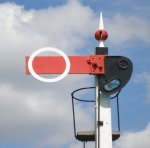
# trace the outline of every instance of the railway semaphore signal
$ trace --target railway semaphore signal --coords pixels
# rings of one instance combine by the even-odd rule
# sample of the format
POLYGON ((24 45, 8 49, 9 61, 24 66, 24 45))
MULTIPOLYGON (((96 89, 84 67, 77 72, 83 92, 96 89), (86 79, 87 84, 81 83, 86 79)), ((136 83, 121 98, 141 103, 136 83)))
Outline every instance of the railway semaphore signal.
MULTIPOLYGON (((108 38, 108 34, 104 27, 102 13, 100 15, 100 20, 99 29, 96 31, 95 36, 99 43, 99 47, 96 47, 94 55, 82 56, 68 56, 60 50, 52 47, 46 47, 38 50, 33 53, 30 57, 28 55, 26 58, 26 74, 31 74, 37 79, 44 82, 54 82, 58 81, 62 79, 69 74, 92 74, 95 78, 95 87, 89 87, 83 88, 76 90, 72 93, 72 102, 75 98, 75 92, 79 91, 79 90, 91 88, 95 88, 95 131, 76 131, 74 104, 73 105, 74 129, 74 133, 77 140, 84 142, 95 141, 95 148, 112 148, 112 141, 117 140, 120 136, 120 128, 118 102, 118 95, 122 88, 126 85, 129 80, 131 76, 133 67, 131 60, 123 56, 108 56, 108 48, 104 46, 104 41, 108 38), (117 101, 118 117, 118 131, 112 131, 111 112, 111 99, 113 94, 116 94, 117 101), (62 56, 36 56, 44 51, 55 52, 62 56), (43 78, 38 74, 60 74, 58 77, 50 79, 43 78), (60 57, 63 56, 64 60, 60 57)), ((85 142, 84 145, 85 148, 85 142)))

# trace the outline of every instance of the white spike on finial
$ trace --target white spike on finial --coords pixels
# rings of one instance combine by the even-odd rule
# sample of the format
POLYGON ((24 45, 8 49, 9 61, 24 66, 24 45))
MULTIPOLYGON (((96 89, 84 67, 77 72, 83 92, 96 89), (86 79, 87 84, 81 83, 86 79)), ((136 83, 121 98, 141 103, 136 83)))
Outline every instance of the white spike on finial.
POLYGON ((100 20, 99 25, 99 29, 104 29, 103 19, 102 12, 100 12, 100 20))
MULTIPOLYGON (((100 16, 99 29, 104 29, 104 25, 103 20, 102 12, 100 12, 100 16)), ((99 41, 99 47, 104 47, 104 41, 99 41)))

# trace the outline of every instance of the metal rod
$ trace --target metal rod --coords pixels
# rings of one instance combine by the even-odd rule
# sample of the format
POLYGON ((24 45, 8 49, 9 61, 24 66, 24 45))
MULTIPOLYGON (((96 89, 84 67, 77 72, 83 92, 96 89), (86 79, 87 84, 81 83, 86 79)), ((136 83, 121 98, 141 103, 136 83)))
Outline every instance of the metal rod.
POLYGON ((117 111, 118 123, 118 130, 120 133, 120 119, 119 106, 119 100, 117 95, 117 111))
POLYGON ((74 131, 74 135, 76 138, 76 129, 75 116, 74 103, 73 96, 72 98, 72 106, 73 118, 74 131))
POLYGON ((96 120, 95 121, 95 148, 100 148, 100 127, 98 123, 100 121, 99 117, 100 119, 100 114, 99 116, 100 112, 100 102, 99 87, 99 77, 97 74, 95 77, 95 96, 96 98, 95 103, 96 101, 95 116, 96 120))

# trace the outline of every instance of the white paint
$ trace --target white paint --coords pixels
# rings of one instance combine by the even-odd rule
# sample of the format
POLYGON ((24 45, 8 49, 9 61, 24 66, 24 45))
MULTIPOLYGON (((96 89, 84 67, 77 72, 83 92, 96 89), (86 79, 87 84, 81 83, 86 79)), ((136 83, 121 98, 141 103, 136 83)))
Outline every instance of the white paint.
POLYGON ((104 47, 104 42, 103 41, 99 41, 99 47, 104 47))
POLYGON ((28 62, 28 67, 30 72, 33 77, 40 81, 45 82, 56 82, 61 80, 68 75, 70 68, 70 63, 69 59, 65 53, 60 50, 56 48, 50 47, 46 47, 44 48, 38 49, 38 50, 31 54, 31 55, 28 62), (39 54, 43 52, 48 52, 46 51, 53 52, 60 54, 64 59, 66 63, 66 67, 63 73, 57 77, 49 79, 41 77, 37 74, 35 72, 32 65, 34 58, 39 54))
POLYGON ((99 25, 99 29, 104 29, 104 25, 103 20, 102 12, 100 12, 100 20, 99 25))

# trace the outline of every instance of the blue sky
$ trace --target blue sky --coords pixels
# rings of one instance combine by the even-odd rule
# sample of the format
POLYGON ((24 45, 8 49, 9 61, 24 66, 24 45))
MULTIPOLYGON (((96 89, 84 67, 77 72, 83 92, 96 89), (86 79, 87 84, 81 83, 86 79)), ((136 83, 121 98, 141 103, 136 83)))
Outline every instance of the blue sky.
MULTIPOLYGON (((150 70, 149 66, 150 60, 150 40, 149 42, 150 31, 149 27, 150 23, 150 1, 132 0, 121 1, 117 0, 113 1, 95 0, 52 0, 12 0, 8 1, 4 0, 0 0, 0 30, 1 34, 0 41, 1 48, 0 53, 1 62, 0 65, 1 69, 0 88, 0 116, 1 120, 0 127, 0 147, 5 148, 45 148, 49 147, 62 148, 74 148, 83 146, 73 138, 73 130, 71 108, 71 102, 70 93, 77 88, 87 86, 94 86, 94 76, 77 75, 79 76, 72 75, 55 84, 44 84, 36 80, 32 77, 25 75, 24 57, 30 54, 37 49, 47 46, 53 46, 61 49, 69 55, 88 55, 94 53, 94 49, 98 44, 94 37, 94 33, 98 27, 99 19, 99 11, 103 12, 105 27, 109 34, 109 37, 105 44, 109 49, 109 54, 114 55, 122 55, 128 57, 132 60, 134 68, 132 77, 130 81, 120 94, 120 103, 121 125, 122 137, 114 144, 114 148, 149 148, 150 146, 148 137, 150 132, 150 70), (60 125, 60 120, 63 123, 60 125), (124 143, 130 143, 127 145, 124 143)), ((92 126, 89 122, 93 118, 87 114, 85 109, 79 105, 78 110, 80 111, 79 120, 80 128, 91 128, 92 126), (86 120, 88 124, 85 126, 86 120)), ((91 147, 94 145, 90 143, 86 147, 91 147)))

